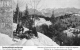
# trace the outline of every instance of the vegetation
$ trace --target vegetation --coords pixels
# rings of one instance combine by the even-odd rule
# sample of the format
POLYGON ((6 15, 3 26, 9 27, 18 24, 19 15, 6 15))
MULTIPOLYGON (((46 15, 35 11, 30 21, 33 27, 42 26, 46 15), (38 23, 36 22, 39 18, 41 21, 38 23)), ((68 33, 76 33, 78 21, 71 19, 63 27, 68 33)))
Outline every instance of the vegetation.
MULTIPOLYGON (((39 27, 36 27, 38 32, 44 33, 43 34, 45 34, 47 36, 50 37, 52 40, 54 40, 56 43, 58 43, 59 45, 63 45, 63 46, 74 46, 74 45, 79 46, 80 45, 80 38, 77 35, 79 34, 79 32, 77 32, 75 34, 77 34, 76 36, 71 38, 70 37, 67 37, 67 34, 65 34, 63 33, 64 30, 67 30, 69 27, 75 28, 80 25, 80 23, 79 23, 80 21, 79 21, 79 17, 72 14, 66 14, 61 16, 56 17, 54 16, 54 13, 52 15, 50 18, 49 17, 46 17, 42 15, 33 14, 31 15, 28 13, 28 7, 26 6, 26 10, 24 12, 20 12, 19 9, 18 5, 17 5, 16 11, 14 12, 13 22, 17 23, 17 20, 19 21, 19 20, 22 21, 24 27, 25 26, 27 28, 31 29, 32 28, 33 21, 31 20, 32 17, 35 17, 37 20, 38 18, 43 18, 46 19, 47 21, 51 21, 52 22, 52 25, 48 26, 44 24, 44 25, 40 26, 39 27), (18 18, 18 19, 17 19, 18 18)), ((54 11, 53 11, 54 12, 54 11)))

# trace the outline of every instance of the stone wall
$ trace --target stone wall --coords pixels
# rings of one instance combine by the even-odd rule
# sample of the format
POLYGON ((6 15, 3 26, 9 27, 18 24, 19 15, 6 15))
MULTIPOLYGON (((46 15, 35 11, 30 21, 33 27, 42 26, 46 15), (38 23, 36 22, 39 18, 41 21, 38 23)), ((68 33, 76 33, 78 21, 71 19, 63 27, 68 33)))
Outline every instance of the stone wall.
POLYGON ((11 38, 13 35, 12 28, 13 18, 12 5, 12 0, 0 0, 0 33, 3 33, 9 35, 11 38))

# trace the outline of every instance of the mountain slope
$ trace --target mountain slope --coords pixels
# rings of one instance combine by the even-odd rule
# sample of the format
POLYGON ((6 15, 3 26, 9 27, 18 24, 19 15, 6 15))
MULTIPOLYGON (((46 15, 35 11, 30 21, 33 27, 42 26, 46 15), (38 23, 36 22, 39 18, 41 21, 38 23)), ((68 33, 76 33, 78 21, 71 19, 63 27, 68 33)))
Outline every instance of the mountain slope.
POLYGON ((80 9, 74 8, 61 8, 55 9, 51 9, 47 8, 49 9, 44 9, 40 12, 42 12, 44 16, 50 16, 54 13, 55 17, 67 14, 78 13, 80 13, 80 9), (54 12, 52 14, 51 13, 53 10, 54 12))
POLYGON ((12 38, 7 35, 0 33, 0 46, 8 46, 14 43, 16 42, 12 41, 12 38))
MULTIPOLYGON (((34 37, 30 39, 25 39, 25 38, 21 40, 17 41, 19 42, 14 42, 12 39, 12 38, 5 34, 0 33, 0 46, 11 46, 9 45, 14 46, 58 46, 60 45, 56 44, 57 43, 51 40, 53 39, 51 39, 45 35, 41 33, 38 32, 38 38, 36 37, 34 37)), ((15 22, 14 25, 16 26, 15 22)), ((14 31, 16 28, 15 26, 14 31)), ((26 30, 28 30, 27 28, 26 30)), ((17 38, 16 40, 18 40, 17 38)))
POLYGON ((58 46, 60 45, 56 44, 57 43, 51 40, 53 39, 50 39, 50 38, 46 36, 41 33, 38 32, 38 36, 40 36, 38 38, 34 38, 27 40, 28 39, 24 39, 14 44, 11 45, 13 46, 58 46))
MULTIPOLYGON (((45 35, 39 32, 38 33, 38 38, 34 37, 28 40, 26 39, 25 38, 18 42, 14 44, 11 45, 13 46, 57 46, 59 45, 55 43, 57 42, 52 41, 52 39, 51 39, 45 35)), ((14 25, 16 26, 15 22, 14 25)), ((15 26, 14 31, 16 28, 15 26)))

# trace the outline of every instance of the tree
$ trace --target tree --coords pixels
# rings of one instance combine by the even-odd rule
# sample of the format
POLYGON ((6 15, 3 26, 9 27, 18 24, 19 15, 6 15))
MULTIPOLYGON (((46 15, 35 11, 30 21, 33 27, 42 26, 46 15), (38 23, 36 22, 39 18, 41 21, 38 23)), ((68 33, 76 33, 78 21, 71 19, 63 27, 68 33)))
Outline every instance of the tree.
POLYGON ((26 5, 26 9, 24 15, 27 16, 29 15, 27 3, 26 5))
POLYGON ((54 18, 54 11, 52 11, 52 15, 51 18, 54 18))
POLYGON ((28 3, 34 10, 33 20, 34 22, 33 22, 35 26, 35 14, 36 14, 35 11, 38 7, 39 3, 40 5, 41 0, 30 0, 30 3, 28 3))
POLYGON ((13 16, 15 16, 13 18, 13 22, 18 23, 19 17, 19 7, 17 3, 16 11, 15 9, 13 16))
POLYGON ((51 20, 52 23, 56 22, 55 21, 54 11, 52 11, 51 20))
POLYGON ((19 22, 23 16, 22 13, 23 12, 19 12, 19 22))

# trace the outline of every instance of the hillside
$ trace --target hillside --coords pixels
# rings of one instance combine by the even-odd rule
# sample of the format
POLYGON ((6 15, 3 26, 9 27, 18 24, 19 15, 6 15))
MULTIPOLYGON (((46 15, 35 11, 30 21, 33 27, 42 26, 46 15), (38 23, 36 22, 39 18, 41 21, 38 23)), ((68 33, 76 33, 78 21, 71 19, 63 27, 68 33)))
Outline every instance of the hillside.
POLYGON ((51 9, 47 8, 49 9, 44 9, 40 12, 44 13, 42 14, 46 16, 51 16, 51 12, 54 11, 53 14, 54 12, 55 17, 67 14, 78 13, 80 13, 80 9, 74 8, 61 8, 55 9, 51 9))
MULTIPOLYGON (((0 33, 0 46, 59 46, 59 45, 55 43, 57 42, 55 42, 51 39, 45 35, 41 33, 38 32, 38 38, 34 37, 30 39, 27 39, 25 38, 21 40, 15 38, 14 40, 17 40, 15 41, 12 40, 14 39, 5 34, 0 33)), ((15 31, 16 27, 16 24, 14 22, 13 26, 15 26, 14 29, 15 31)), ((26 27, 25 30, 28 30, 26 27)))
POLYGON ((38 32, 38 36, 40 37, 36 38, 34 36, 34 38, 27 40, 28 39, 24 39, 14 44, 11 45, 14 46, 58 46, 60 45, 56 44, 57 43, 53 41, 49 38, 41 33, 38 32))
POLYGON ((0 46, 58 46, 60 45, 56 44, 57 43, 53 41, 49 38, 41 33, 38 32, 39 38, 33 37, 35 38, 29 39, 30 40, 23 38, 25 39, 20 40, 16 40, 19 42, 14 42, 11 37, 7 36, 9 35, 1 34, 0 32, 0 46))
POLYGON ((5 34, 0 33, 0 46, 8 46, 14 43, 16 42, 12 41, 12 38, 5 34))

